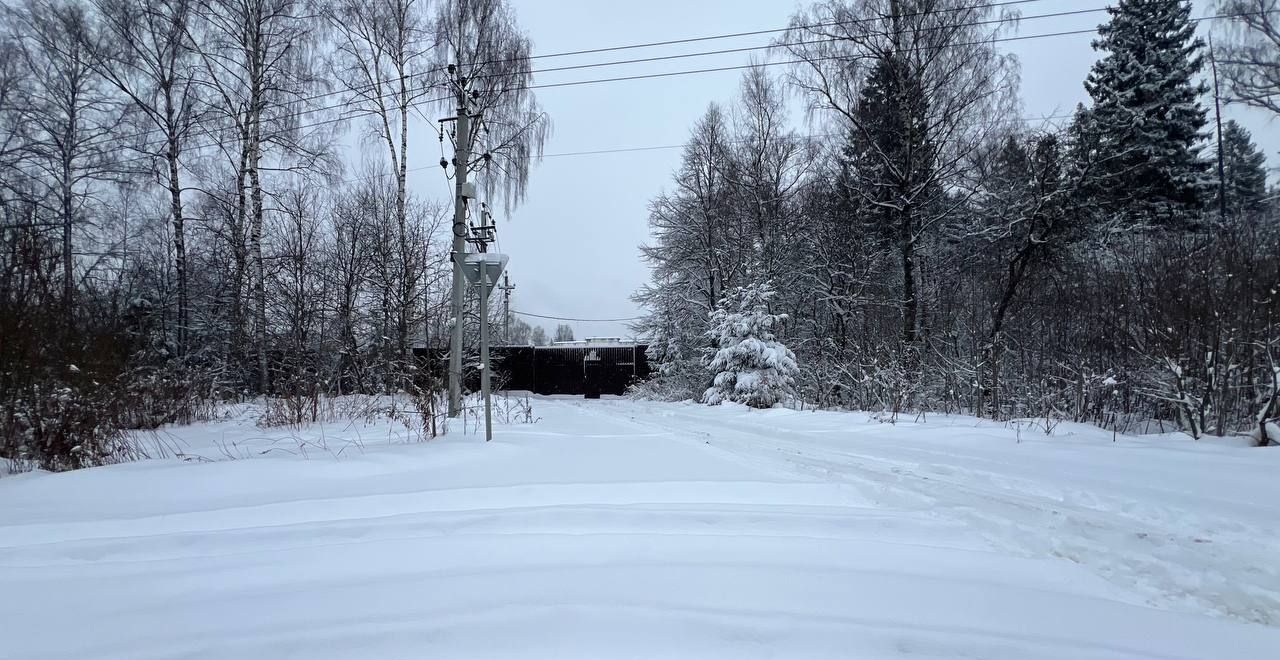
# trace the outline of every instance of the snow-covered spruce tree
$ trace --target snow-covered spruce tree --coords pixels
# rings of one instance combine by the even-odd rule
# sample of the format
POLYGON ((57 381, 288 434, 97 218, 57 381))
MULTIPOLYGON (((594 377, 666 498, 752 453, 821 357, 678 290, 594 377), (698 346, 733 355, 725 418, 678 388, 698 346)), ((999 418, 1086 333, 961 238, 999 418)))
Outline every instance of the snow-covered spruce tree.
POLYGON ((1172 226, 1188 224, 1188 216, 1209 200, 1206 162, 1200 157, 1205 141, 1206 112, 1199 99, 1208 91, 1204 83, 1197 78, 1203 67, 1203 42, 1195 36, 1195 26, 1190 20, 1191 5, 1187 0, 1122 0, 1107 9, 1111 20, 1100 26, 1093 48, 1104 53, 1084 84, 1093 101, 1087 129, 1096 134, 1100 200, 1104 211, 1139 225, 1172 226))
POLYGON ((799 370, 793 352, 775 339, 774 330, 787 316, 768 312, 768 302, 774 294, 768 284, 753 284, 731 290, 711 315, 708 333, 716 348, 707 361, 707 368, 715 375, 712 385, 703 395, 704 402, 713 406, 727 400, 758 408, 770 408, 791 393, 799 370))
POLYGON ((946 207, 941 198, 943 190, 936 178, 937 149, 930 135, 929 99, 922 73, 905 58, 892 53, 881 57, 872 68, 862 89, 855 111, 857 121, 844 151, 854 177, 855 192, 868 207, 866 213, 870 235, 893 247, 900 256, 902 291, 903 342, 910 344, 917 339, 919 310, 916 255, 922 229, 928 222, 924 209, 946 207))
POLYGON ((708 380, 700 358, 702 351, 708 314, 689 303, 687 282, 682 275, 671 273, 660 277, 655 276, 653 283, 643 287, 634 297, 651 311, 633 326, 636 331, 650 338, 646 356, 656 376, 634 388, 632 393, 641 398, 676 401, 698 398, 706 388, 708 380))
POLYGON ((1228 212, 1236 216, 1262 211, 1265 205, 1262 200, 1266 197, 1266 157, 1253 142, 1250 133, 1233 120, 1225 122, 1222 142, 1225 196, 1228 212))

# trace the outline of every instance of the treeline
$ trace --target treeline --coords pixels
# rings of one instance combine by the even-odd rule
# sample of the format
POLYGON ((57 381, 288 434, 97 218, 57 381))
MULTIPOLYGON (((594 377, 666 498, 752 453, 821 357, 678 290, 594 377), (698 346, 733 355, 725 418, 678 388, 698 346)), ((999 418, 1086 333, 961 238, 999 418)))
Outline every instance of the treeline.
POLYGON ((1182 0, 1119 0, 1093 42, 1100 57, 1084 84, 1092 100, 1058 128, 1038 128, 1018 116, 1017 66, 1000 48, 1016 18, 982 0, 827 0, 800 11, 776 44, 783 58, 797 62, 779 79, 758 68, 744 75, 740 96, 730 106, 712 105, 693 129, 671 190, 652 201, 650 220, 655 239, 642 253, 652 268, 652 281, 634 296, 649 312, 637 330, 653 338, 650 353, 662 377, 646 388, 650 395, 699 398, 710 383, 708 318, 740 289, 766 286, 774 291, 769 312, 787 315, 777 339, 795 351, 801 370, 796 394, 808 403, 870 410, 967 412, 997 419, 1083 420, 1126 432, 1179 427, 1194 435, 1260 432, 1275 414, 1280 349, 1280 210, 1275 189, 1267 191, 1265 159, 1242 126, 1216 120, 1215 99, 1274 108, 1280 20, 1274 0, 1221 1, 1223 48, 1212 54, 1196 35, 1189 3, 1182 0), (794 92, 821 126, 816 135, 799 135, 783 110, 794 92))
POLYGON ((537 325, 532 325, 519 317, 514 313, 510 313, 502 329, 503 335, 495 335, 495 340, 513 346, 547 346, 554 342, 571 341, 575 340, 573 328, 570 324, 564 323, 557 324, 554 332, 549 335, 544 327, 537 325))
MULTIPOLYGON (((436 390, 441 375, 418 373, 411 348, 447 335, 455 315, 449 308, 452 203, 415 194, 406 183, 408 170, 432 167, 457 137, 452 123, 435 123, 464 105, 474 118, 470 135, 472 176, 483 196, 518 203, 527 181, 529 157, 540 152, 549 125, 528 88, 530 44, 504 0, 335 0, 317 3, 289 0, 21 0, 0 9, 0 415, 0 456, 62 469, 120 458, 119 430, 192 419, 212 400, 271 394, 281 396, 436 390)), ((461 315, 470 332, 476 321, 472 305, 461 315)), ((442 160, 443 174, 452 176, 458 164, 442 160)))

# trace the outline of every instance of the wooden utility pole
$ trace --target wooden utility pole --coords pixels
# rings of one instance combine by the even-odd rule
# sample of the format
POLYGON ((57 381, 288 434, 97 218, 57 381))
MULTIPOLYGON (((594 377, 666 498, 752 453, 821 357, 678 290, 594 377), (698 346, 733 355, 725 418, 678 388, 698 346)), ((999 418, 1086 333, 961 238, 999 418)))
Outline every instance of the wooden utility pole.
POLYGON ((1225 225, 1227 214, 1226 183, 1225 176, 1225 162, 1223 128, 1221 114, 1220 88, 1216 65, 1216 57, 1213 51, 1212 37, 1210 36, 1209 41, 1211 69, 1214 87, 1214 96, 1217 142, 1217 169, 1219 188, 1218 193, 1218 206, 1220 223, 1225 225))
POLYGON ((504 272, 503 279, 503 284, 498 288, 503 290, 504 298, 504 335, 503 339, 504 345, 510 345, 510 312, 509 305, 511 293, 515 286, 510 284, 508 274, 504 272))

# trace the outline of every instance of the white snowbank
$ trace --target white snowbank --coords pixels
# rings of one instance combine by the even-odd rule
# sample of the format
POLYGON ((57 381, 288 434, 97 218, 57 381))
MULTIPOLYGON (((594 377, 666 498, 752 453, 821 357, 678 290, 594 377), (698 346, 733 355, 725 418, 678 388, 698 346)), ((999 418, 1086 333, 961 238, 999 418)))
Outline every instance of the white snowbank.
MULTIPOLYGON (((1078 659, 1095 658, 1271 658, 1280 650, 1277 601, 1278 452, 1123 438, 1080 427, 1058 427, 1056 437, 1035 436, 966 418, 888 425, 868 422, 865 415, 572 399, 535 399, 540 424, 501 427, 492 443, 459 435, 419 445, 388 444, 360 425, 306 430, 353 451, 300 454, 250 451, 248 460, 206 462, 154 461, 60 474, 22 475, 0 479, 0 658, 307 658, 907 658, 1078 659)), ((186 430, 217 459, 228 442, 257 447, 263 430, 227 421, 186 430)))

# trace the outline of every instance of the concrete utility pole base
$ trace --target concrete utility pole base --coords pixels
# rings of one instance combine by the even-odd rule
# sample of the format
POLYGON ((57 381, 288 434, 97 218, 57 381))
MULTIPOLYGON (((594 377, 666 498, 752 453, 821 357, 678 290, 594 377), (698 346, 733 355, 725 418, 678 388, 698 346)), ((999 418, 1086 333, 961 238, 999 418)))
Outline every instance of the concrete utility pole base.
POLYGON ((465 293, 465 283, 461 263, 466 251, 466 198, 465 194, 470 153, 470 119, 468 112, 465 87, 459 81, 458 88, 458 105, 455 129, 455 205, 452 229, 453 279, 451 307, 453 321, 450 348, 448 416, 452 418, 458 417, 461 413, 462 347, 463 339, 463 304, 465 293))
POLYGON ((486 443, 492 439, 491 397, 490 393, 491 385, 489 347, 489 332, 488 313, 489 285, 488 268, 481 267, 480 303, 481 325, 481 378, 485 412, 485 429, 486 443))

